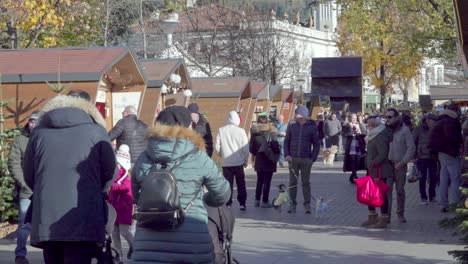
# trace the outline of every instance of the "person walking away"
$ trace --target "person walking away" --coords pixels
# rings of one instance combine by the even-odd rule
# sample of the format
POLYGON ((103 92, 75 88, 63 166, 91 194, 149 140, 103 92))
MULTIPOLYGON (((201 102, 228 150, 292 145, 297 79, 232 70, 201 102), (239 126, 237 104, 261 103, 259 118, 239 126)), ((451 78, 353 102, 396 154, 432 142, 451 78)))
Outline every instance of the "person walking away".
POLYGON ((388 180, 388 184, 390 188, 389 192, 387 193, 389 202, 389 214, 391 219, 392 205, 392 200, 393 186, 395 185, 397 196, 397 215, 400 223, 406 223, 407 221, 404 214, 405 212, 405 188, 407 169, 407 164, 414 158, 416 146, 415 148, 414 139, 410 130, 402 121, 401 116, 397 110, 393 108, 388 108, 385 115, 386 121, 386 126, 393 131, 393 139, 389 147, 389 159, 394 168, 394 177, 390 177, 388 180))
POLYGON ((23 167, 25 153, 28 142, 33 129, 38 123, 40 113, 36 111, 30 115, 28 122, 23 129, 23 133, 16 138, 11 146, 8 159, 8 168, 15 180, 16 180, 16 184, 19 195, 18 226, 16 233, 17 241, 17 246, 15 250, 15 264, 28 264, 29 262, 27 258, 27 248, 26 246, 30 231, 30 223, 26 223, 25 220, 26 214, 30 205, 32 193, 31 189, 27 185, 24 178, 23 167))
POLYGON ((215 258, 212 240, 208 228, 208 216, 203 201, 209 206, 218 207, 226 203, 230 195, 230 186, 219 170, 216 164, 207 154, 204 140, 197 132, 191 129, 192 122, 190 112, 187 108, 180 106, 170 106, 159 113, 155 126, 149 133, 148 145, 135 165, 132 175, 132 189, 135 205, 139 200, 143 182, 150 172, 152 167, 156 165, 165 165, 170 168, 177 181, 177 186, 180 197, 181 208, 186 208, 190 202, 191 206, 185 211, 185 221, 178 227, 168 231, 142 227, 137 224, 134 242, 134 252, 132 258, 132 264, 155 263, 214 263, 215 258), (203 194, 202 189, 206 189, 207 193, 203 194))
POLYGON ((317 159, 320 149, 320 145, 316 126, 308 117, 310 116, 309 111, 305 105, 299 105, 295 111, 295 123, 290 125, 287 132, 284 144, 284 148, 286 159, 289 163, 289 171, 290 205, 288 213, 295 213, 297 203, 296 199, 298 183, 298 179, 300 176, 304 200, 304 205, 305 213, 310 214, 311 210, 310 203, 311 199, 310 182, 310 178, 311 168, 313 164, 317 159))
POLYGON ((132 166, 135 163, 141 153, 144 149, 146 145, 146 135, 148 128, 146 124, 137 118, 137 109, 133 106, 127 106, 122 113, 123 118, 119 120, 115 126, 109 131, 109 136, 111 141, 116 140, 117 149, 123 144, 129 145, 131 157, 132 166))
POLYGON ((277 140, 279 144, 280 150, 279 162, 279 166, 282 168, 284 168, 284 141, 286 134, 287 129, 287 125, 284 121, 284 117, 283 115, 279 115, 274 125, 276 127, 277 133, 277 140))
POLYGON ((422 118, 420 125, 415 128, 413 132, 413 135, 416 147, 416 159, 415 163, 420 174, 419 185, 419 189, 421 201, 421 204, 438 204, 436 198, 437 168, 437 154, 430 151, 428 146, 430 130, 435 124, 437 120, 437 116, 431 113, 429 113, 422 118), (429 184, 428 196, 426 191, 427 187, 427 181, 429 184))
POLYGON ((329 147, 335 146, 339 147, 339 137, 342 130, 341 122, 338 120, 336 114, 332 114, 329 119, 325 120, 323 130, 325 136, 326 142, 326 148, 331 148, 329 147))
POLYGON ((210 125, 203 115, 199 113, 199 107, 196 103, 192 103, 188 105, 188 109, 191 111, 192 125, 192 129, 193 129, 202 136, 205 142, 207 153, 209 157, 212 157, 213 151, 213 139, 210 125))
POLYGON ((450 183, 451 203, 458 203, 460 198, 459 188, 460 184, 460 158, 459 158, 462 141, 461 125, 459 121, 460 109, 456 104, 450 104, 447 108, 440 113, 438 120, 434 126, 430 131, 429 140, 429 150, 438 154, 438 158, 440 165, 440 187, 439 185, 440 202, 442 207, 441 212, 448 212, 449 201, 448 197, 449 181, 450 183))
POLYGON ((128 145, 122 144, 116 153, 116 157, 118 169, 118 173, 116 178, 110 189, 108 201, 115 208, 117 215, 112 234, 112 240, 115 248, 119 254, 118 262, 123 264, 123 252, 121 242, 121 236, 125 238, 130 248, 126 259, 131 259, 133 248, 133 238, 134 236, 131 229, 132 223, 133 203, 133 199, 131 187, 131 179, 129 174, 131 167, 131 158, 128 145))
POLYGON ((239 115, 234 111, 230 111, 227 116, 226 125, 219 129, 216 140, 215 149, 222 159, 222 167, 224 176, 230 184, 231 190, 231 196, 226 205, 231 207, 232 203, 232 195, 234 180, 234 178, 237 186, 237 199, 240 205, 240 210, 245 211, 246 207, 247 194, 246 187, 244 169, 248 164, 249 152, 249 142, 245 130, 239 127, 240 121, 239 115))
POLYGON ((116 158, 109 137, 105 129, 106 123, 102 116, 91 101, 89 94, 80 90, 72 90, 67 96, 59 95, 47 102, 41 110, 43 114, 29 141, 25 154, 24 165, 24 176, 26 183, 33 192, 31 207, 31 245, 43 249, 44 260, 45 264, 90 264, 92 259, 99 250, 98 245, 103 245, 105 238, 105 227, 108 215, 106 197, 116 172, 116 158))
POLYGON ((345 151, 343 167, 343 171, 347 172, 351 171, 351 174, 349 178, 350 183, 355 184, 354 180, 358 178, 357 175, 357 171, 366 169, 365 154, 366 147, 365 138, 365 134, 362 133, 361 126, 357 121, 357 114, 350 114, 348 117, 348 121, 344 123, 343 128, 343 136, 345 140, 344 143, 345 143, 344 147, 345 151))
MULTIPOLYGON (((393 177, 393 167, 388 159, 389 145, 392 140, 392 131, 386 127, 378 117, 369 117, 367 121, 368 134, 367 139, 367 145, 366 164, 369 171, 369 175, 373 178, 375 182, 380 180, 386 183, 388 182, 389 178, 393 177)), ((388 196, 384 196, 384 202, 380 208, 381 212, 381 216, 379 218, 375 207, 369 206, 368 207, 369 212, 367 220, 360 225, 364 227, 386 228, 389 220, 388 196)))
POLYGON ((268 123, 268 117, 265 115, 258 117, 258 124, 251 128, 250 152, 254 157, 254 168, 257 173, 257 180, 255 196, 255 206, 260 207, 260 201, 262 201, 261 208, 271 208, 272 206, 269 200, 269 195, 272 177, 276 169, 276 163, 270 159, 264 151, 269 145, 270 151, 274 152, 275 150, 280 151, 279 143, 276 136, 278 132, 276 131, 275 127, 268 123))
POLYGON ((322 148, 326 148, 324 131, 324 116, 322 115, 318 115, 317 120, 318 121, 317 125, 318 135, 320 142, 320 147, 322 148))

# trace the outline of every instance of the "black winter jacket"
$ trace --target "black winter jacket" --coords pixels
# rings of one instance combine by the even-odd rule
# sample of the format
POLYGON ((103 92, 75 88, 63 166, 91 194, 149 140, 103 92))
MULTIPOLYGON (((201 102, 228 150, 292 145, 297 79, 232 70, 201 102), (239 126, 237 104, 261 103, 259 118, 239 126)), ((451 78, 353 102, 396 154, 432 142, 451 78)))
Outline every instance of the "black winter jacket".
POLYGON ((320 146, 317 129, 313 121, 309 121, 302 125, 296 123, 289 125, 284 143, 284 153, 285 157, 287 156, 303 158, 308 158, 315 162, 319 154, 320 146))
POLYGON ((430 151, 438 153, 441 152, 451 156, 456 157, 460 154, 460 149, 462 142, 462 138, 461 125, 455 112, 448 110, 444 110, 439 119, 430 132, 429 137, 429 142, 428 147, 430 151))
POLYGON ((42 248, 43 242, 54 241, 74 241, 103 242, 105 237, 105 226, 107 219, 107 208, 105 198, 105 194, 112 184, 116 169, 116 161, 114 152, 105 128, 105 122, 94 105, 82 99, 66 96, 58 96, 47 103, 42 110, 45 114, 41 119, 39 125, 34 130, 27 147, 24 160, 24 175, 26 183, 33 191, 32 202, 31 245, 42 248))
POLYGON ((109 133, 110 141, 117 140, 117 149, 123 144, 128 145, 130 149, 131 163, 135 163, 139 156, 145 149, 147 144, 146 139, 146 135, 148 131, 148 128, 146 124, 139 120, 138 120, 136 115, 130 115, 125 117, 118 121, 116 125, 113 127, 109 133))
POLYGON ((262 152, 258 152, 260 147, 265 144, 268 136, 270 136, 272 148, 277 148, 279 151, 279 144, 277 138, 276 132, 276 128, 269 124, 258 124, 251 129, 251 137, 249 145, 250 153, 255 156, 255 160, 254 167, 255 171, 265 171, 276 172, 276 164, 272 161, 262 152), (277 146, 273 146, 274 143, 277 146))
POLYGON ((205 142, 206 150, 207 153, 209 157, 212 157, 213 151, 213 139, 211 130, 210 125, 206 119, 200 114, 199 115, 199 120, 195 127, 195 131, 202 136, 205 142))

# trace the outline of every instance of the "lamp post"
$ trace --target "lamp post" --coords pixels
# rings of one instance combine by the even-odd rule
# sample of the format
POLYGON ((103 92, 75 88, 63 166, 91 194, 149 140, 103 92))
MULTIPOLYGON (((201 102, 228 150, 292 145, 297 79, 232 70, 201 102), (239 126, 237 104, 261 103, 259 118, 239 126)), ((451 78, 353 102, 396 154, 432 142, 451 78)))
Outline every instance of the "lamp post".
POLYGON ((168 51, 167 58, 170 58, 171 54, 170 50, 172 46, 172 35, 177 28, 179 23, 178 17, 178 13, 173 12, 171 13, 170 13, 167 19, 160 21, 161 27, 164 33, 166 34, 167 38, 167 47, 168 51))

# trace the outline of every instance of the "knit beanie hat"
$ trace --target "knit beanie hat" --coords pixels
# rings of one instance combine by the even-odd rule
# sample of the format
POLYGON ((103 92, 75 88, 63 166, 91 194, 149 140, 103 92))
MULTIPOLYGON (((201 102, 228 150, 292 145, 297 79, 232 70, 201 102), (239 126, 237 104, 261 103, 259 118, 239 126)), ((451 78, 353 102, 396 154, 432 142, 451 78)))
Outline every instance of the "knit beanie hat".
POLYGON ((189 104, 187 108, 189 109, 191 113, 199 113, 199 107, 196 103, 193 103, 189 104))
POLYGON ((300 105, 296 108, 295 113, 296 114, 298 114, 305 118, 309 118, 310 117, 310 113, 307 107, 303 105, 300 105))
POLYGON ((172 126, 177 126, 188 127, 190 126, 192 122, 191 113, 188 109, 182 106, 171 106, 164 109, 164 110, 160 112, 156 120, 158 122, 165 125, 172 126))
POLYGON ((116 157, 118 164, 119 164, 128 172, 131 167, 131 157, 129 151, 129 146, 125 144, 122 144, 119 148, 116 153, 116 157))

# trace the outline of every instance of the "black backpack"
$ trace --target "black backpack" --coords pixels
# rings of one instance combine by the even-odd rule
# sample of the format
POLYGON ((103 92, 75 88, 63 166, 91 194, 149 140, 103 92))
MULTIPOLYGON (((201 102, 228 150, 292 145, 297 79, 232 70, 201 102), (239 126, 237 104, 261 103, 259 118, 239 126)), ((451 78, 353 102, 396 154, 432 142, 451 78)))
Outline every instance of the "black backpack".
POLYGON ((141 188, 137 208, 136 218, 138 226, 158 230, 172 230, 178 228, 184 221, 186 211, 188 211, 202 189, 199 189, 184 209, 182 206, 180 200, 181 195, 178 190, 177 183, 177 179, 172 171, 189 155, 199 151, 196 149, 184 155, 170 168, 164 163, 158 163, 153 166, 140 184, 141 188))
POLYGON ((280 146, 275 136, 273 139, 272 133, 268 133, 263 135, 263 136, 265 140, 261 145, 258 151, 259 152, 263 152, 264 155, 271 161, 276 164, 279 160, 280 152, 280 146))

